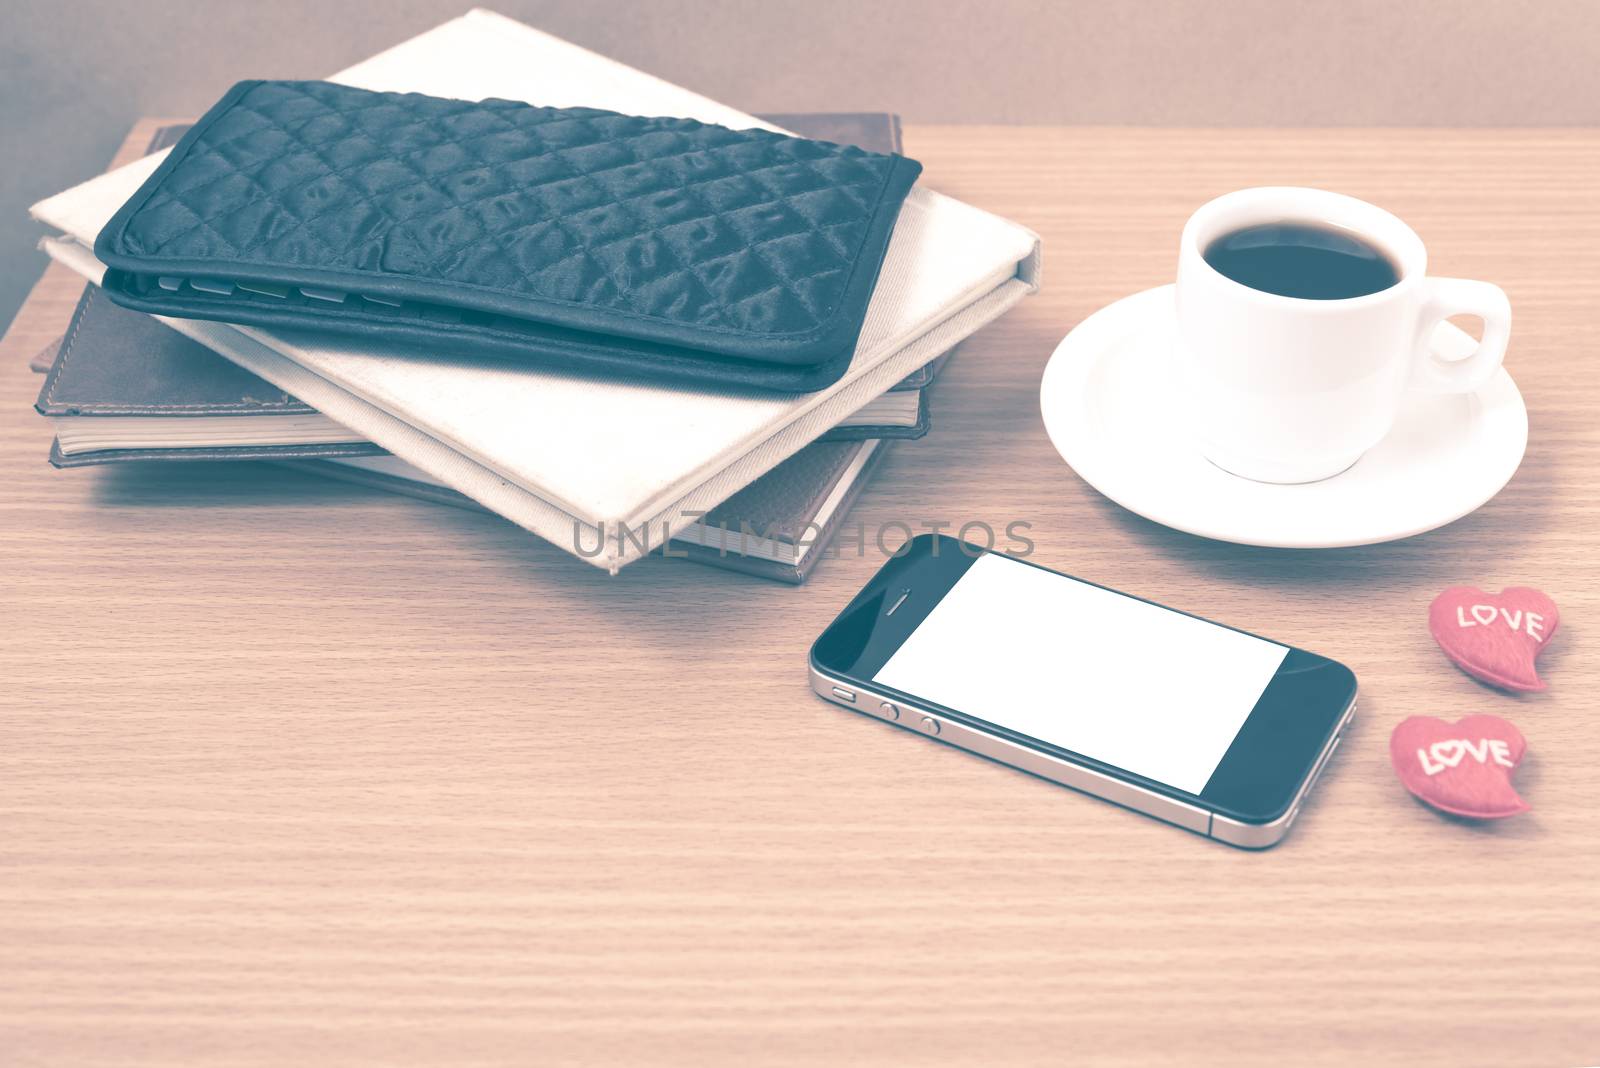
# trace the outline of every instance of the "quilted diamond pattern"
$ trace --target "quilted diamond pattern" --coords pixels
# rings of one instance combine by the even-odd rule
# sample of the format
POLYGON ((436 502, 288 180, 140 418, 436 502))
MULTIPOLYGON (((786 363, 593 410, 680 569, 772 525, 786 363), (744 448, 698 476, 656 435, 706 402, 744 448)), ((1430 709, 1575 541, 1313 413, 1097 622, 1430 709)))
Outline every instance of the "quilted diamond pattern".
MULTIPOLYGON (((683 119, 636 117, 597 110, 548 108, 501 100, 473 103, 408 94, 376 93, 320 82, 255 82, 201 126, 143 200, 133 200, 100 241, 152 273, 167 263, 227 263, 243 278, 256 266, 360 276, 421 279, 524 301, 533 309, 581 308, 632 324, 664 323, 695 328, 711 350, 738 352, 738 339, 814 337, 847 308, 856 271, 876 272, 882 249, 867 248, 880 212, 897 210, 896 157, 760 131, 736 131, 683 119)), ((529 317, 563 323, 562 317, 533 311, 529 317)))

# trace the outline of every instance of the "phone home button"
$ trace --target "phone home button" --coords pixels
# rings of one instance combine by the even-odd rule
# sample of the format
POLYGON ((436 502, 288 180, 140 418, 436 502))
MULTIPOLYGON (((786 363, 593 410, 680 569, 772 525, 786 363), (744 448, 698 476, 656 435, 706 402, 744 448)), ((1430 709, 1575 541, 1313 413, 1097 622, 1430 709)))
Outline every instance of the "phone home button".
POLYGON ((927 734, 937 736, 940 732, 940 723, 931 717, 924 716, 920 722, 920 728, 927 734))
POLYGON ((878 711, 881 717, 891 721, 898 720, 900 715, 900 709, 894 704, 888 701, 884 701, 880 703, 878 711))

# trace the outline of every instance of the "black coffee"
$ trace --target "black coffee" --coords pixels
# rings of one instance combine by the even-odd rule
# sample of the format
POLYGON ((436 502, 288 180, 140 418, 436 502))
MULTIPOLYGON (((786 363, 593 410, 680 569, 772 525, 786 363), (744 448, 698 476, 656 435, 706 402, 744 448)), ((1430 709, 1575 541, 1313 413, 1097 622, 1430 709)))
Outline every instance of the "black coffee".
POLYGON ((1295 222, 1283 222, 1246 227, 1221 236, 1204 249, 1203 258, 1219 273, 1246 286, 1269 293, 1302 299, 1331 300, 1353 298, 1381 291, 1399 282, 1400 271, 1382 250, 1358 236, 1342 229, 1295 222))

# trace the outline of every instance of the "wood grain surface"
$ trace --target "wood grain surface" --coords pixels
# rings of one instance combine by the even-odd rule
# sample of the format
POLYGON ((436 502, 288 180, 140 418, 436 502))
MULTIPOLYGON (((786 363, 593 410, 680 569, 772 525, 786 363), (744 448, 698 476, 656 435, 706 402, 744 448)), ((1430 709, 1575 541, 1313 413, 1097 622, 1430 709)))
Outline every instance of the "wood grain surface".
POLYGON ((1600 262, 1600 133, 1581 131, 1256 131, 910 127, 906 141, 933 186, 1036 227, 1046 242, 1046 289, 965 346, 936 390, 933 433, 895 448, 853 515, 865 525, 1028 521, 1037 561, 1344 659, 1362 678, 1362 714, 1288 842, 1260 855, 1233 850, 820 702, 805 685, 807 645, 881 561, 875 551, 824 562, 808 587, 791 588, 673 560, 650 560, 611 578, 501 521, 257 464, 53 471, 26 358, 62 329, 78 286, 52 270, 3 343, 0 524, 0 1063, 14 1065, 1057 1063, 1568 1065, 1600 1062, 1600 668, 1585 653, 1596 616, 1600 371, 1591 335, 1600 262), (1524 467, 1497 500, 1444 530, 1386 546, 1315 553, 1241 548, 1174 533, 1124 512, 1082 484, 1049 447, 1036 404, 1040 374, 1057 339, 1099 305, 1171 278, 1180 223, 1206 198, 1241 185, 1320 185, 1379 202, 1410 221, 1429 243, 1434 273, 1494 280, 1509 292, 1517 317, 1507 364, 1530 404, 1532 435, 1524 467), (1410 800, 1387 767, 1387 735, 1405 715, 1511 717, 1531 743, 1517 782, 1534 812, 1490 827, 1443 820, 1410 800), (1449 584, 1541 586, 1561 605, 1563 628, 1541 663, 1551 691, 1521 699, 1491 693, 1447 665, 1424 627, 1432 594, 1449 584))

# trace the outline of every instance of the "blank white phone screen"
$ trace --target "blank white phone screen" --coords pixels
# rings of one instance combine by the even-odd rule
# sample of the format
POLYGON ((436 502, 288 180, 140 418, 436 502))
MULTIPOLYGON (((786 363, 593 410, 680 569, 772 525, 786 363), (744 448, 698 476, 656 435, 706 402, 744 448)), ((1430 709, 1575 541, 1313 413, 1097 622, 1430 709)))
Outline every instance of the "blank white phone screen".
POLYGON ((993 554, 979 557, 875 675, 878 682, 1010 730, 1194 794, 1200 794, 1289 650, 1285 647, 993 554))

